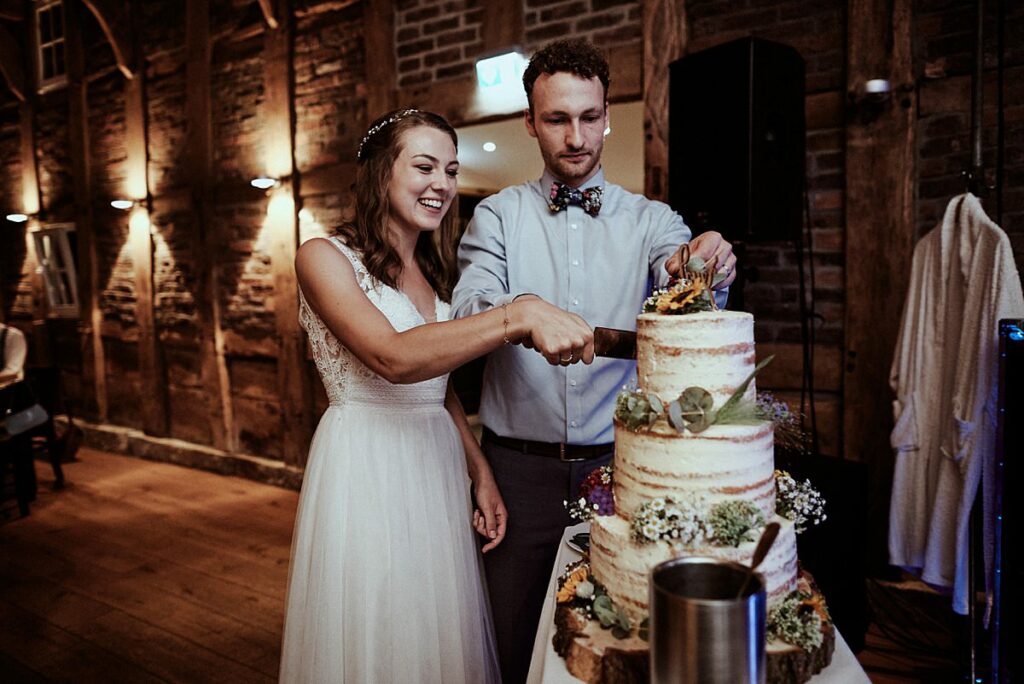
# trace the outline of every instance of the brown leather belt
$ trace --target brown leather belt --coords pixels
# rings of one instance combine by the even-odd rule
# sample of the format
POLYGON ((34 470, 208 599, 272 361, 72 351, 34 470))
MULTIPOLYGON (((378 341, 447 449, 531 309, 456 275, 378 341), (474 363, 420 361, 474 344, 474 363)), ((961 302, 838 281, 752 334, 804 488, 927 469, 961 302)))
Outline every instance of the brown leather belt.
POLYGON ((484 440, 507 449, 527 454, 556 458, 564 462, 575 462, 591 460, 608 455, 613 449, 615 443, 609 443, 594 445, 577 445, 562 443, 552 443, 504 437, 496 434, 488 428, 484 426, 483 433, 484 440))

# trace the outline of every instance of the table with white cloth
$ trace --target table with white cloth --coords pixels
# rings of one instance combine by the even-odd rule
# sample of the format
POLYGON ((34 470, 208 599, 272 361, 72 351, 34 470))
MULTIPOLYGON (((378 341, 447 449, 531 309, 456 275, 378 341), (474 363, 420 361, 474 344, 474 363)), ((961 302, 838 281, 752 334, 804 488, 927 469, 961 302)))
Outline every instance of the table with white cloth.
MULTIPOLYGON (((552 573, 535 640, 527 684, 576 684, 580 681, 569 673, 562 658, 555 652, 552 643, 555 630, 554 621, 556 582, 566 565, 582 557, 565 543, 575 534, 589 531, 589 523, 582 523, 565 530, 552 573)), ((840 633, 836 629, 834 654, 830 666, 809 680, 813 684, 871 684, 869 679, 840 633)))

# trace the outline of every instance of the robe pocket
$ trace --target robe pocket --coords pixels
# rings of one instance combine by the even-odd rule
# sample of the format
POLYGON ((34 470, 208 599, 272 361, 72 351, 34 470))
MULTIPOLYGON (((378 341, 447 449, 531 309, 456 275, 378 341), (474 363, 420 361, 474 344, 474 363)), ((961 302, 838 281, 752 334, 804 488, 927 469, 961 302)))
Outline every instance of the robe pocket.
POLYGON ((893 403, 894 421, 894 427, 890 436, 890 443, 893 449, 899 452, 917 451, 920 447, 917 424, 916 411, 916 399, 917 391, 908 394, 899 396, 893 403))

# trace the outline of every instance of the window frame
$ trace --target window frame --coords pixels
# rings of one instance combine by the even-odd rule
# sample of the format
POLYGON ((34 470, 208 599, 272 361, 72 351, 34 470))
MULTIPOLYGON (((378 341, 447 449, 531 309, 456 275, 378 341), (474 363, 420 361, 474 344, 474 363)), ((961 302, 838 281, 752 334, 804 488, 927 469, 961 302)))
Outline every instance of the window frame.
POLYGON ((80 312, 77 284, 77 268, 73 251, 68 238, 68 234, 76 231, 76 225, 72 223, 56 223, 43 226, 32 233, 37 261, 42 275, 47 303, 47 318, 79 318, 80 312), (46 249, 46 238, 49 238, 51 247, 60 253, 59 263, 55 263, 46 249))
POLYGON ((67 72, 66 31, 66 22, 65 9, 63 0, 35 0, 33 9, 35 30, 35 61, 37 72, 38 92, 42 94, 66 86, 68 81, 67 72), (59 37, 52 36, 49 41, 44 42, 42 32, 41 18, 43 14, 59 6, 61 16, 59 37), (45 79, 45 62, 50 49, 56 50, 59 45, 63 55, 63 72, 45 79))

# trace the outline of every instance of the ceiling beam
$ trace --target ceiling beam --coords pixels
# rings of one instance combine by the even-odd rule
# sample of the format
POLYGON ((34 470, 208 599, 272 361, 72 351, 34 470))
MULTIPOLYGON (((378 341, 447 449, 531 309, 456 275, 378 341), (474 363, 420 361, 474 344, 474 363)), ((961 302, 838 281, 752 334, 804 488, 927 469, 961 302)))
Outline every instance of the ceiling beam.
POLYGON ((272 30, 277 28, 279 24, 275 11, 274 0, 258 0, 258 3, 268 26, 272 30))
POLYGON ((114 0, 84 0, 85 4, 96 18, 111 46, 119 69, 127 79, 134 79, 134 51, 132 47, 129 16, 125 3, 114 0))
POLYGON ((0 0, 0 20, 15 21, 22 21, 25 17, 23 1, 19 0, 0 0))
POLYGON ((23 66, 24 61, 16 39, 4 26, 0 26, 0 71, 13 94, 21 101, 25 101, 25 76, 23 66))

